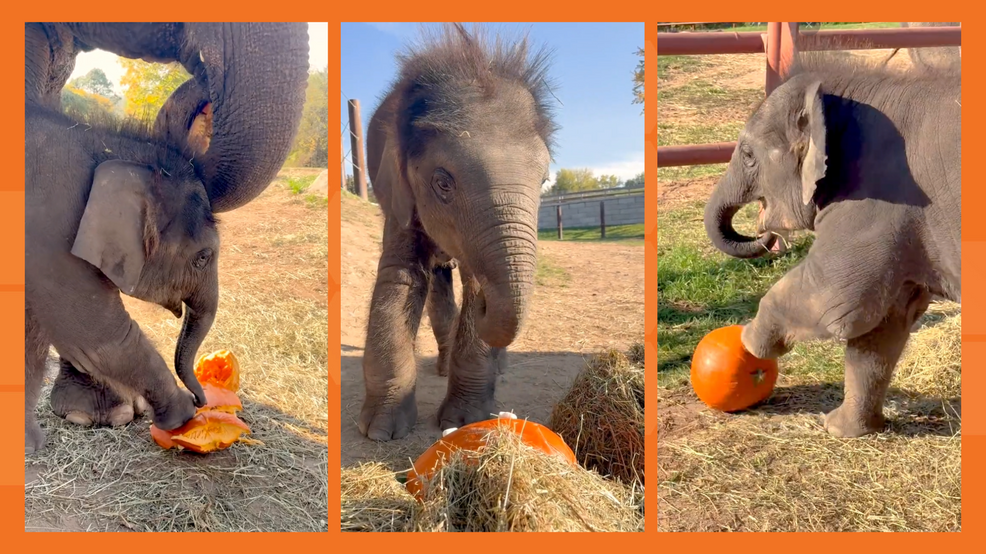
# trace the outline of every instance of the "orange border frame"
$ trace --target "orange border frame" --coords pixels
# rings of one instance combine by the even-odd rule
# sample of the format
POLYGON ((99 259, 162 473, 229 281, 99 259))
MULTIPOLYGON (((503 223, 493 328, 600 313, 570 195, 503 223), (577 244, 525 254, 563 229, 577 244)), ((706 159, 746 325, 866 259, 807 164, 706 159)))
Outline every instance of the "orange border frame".
MULTIPOLYGON (((889 12, 911 19, 938 20, 958 19, 974 31, 965 33, 963 46, 971 48, 973 63, 981 63, 975 11, 963 9, 937 10, 927 4, 909 0, 827 3, 823 18, 819 10, 791 10, 791 4, 772 0, 751 4, 711 0, 682 7, 671 2, 599 3, 539 3, 528 0, 503 0, 489 5, 436 0, 425 4, 390 0, 347 4, 302 1, 284 5, 244 0, 189 6, 192 20, 221 20, 231 7, 236 20, 328 21, 330 91, 339 91, 340 21, 362 21, 378 14, 390 20, 443 20, 646 21, 646 169, 649 189, 656 187, 656 22, 756 18, 774 20, 809 16, 834 20, 860 19, 885 20, 889 12)), ((4 376, 0 381, 0 413, 7 422, 21 419, 24 384, 19 368, 22 358, 24 282, 23 247, 23 114, 16 79, 23 76, 22 22, 39 20, 154 21, 165 19, 157 5, 108 6, 104 4, 50 0, 43 5, 9 4, 0 33, 0 50, 9 85, 0 89, 0 107, 4 112, 3 154, 6 166, 14 169, 0 185, 0 259, 6 260, 0 272, 0 355, 4 376)), ((937 536, 918 535, 878 537, 838 534, 807 539, 798 536, 740 537, 698 536, 666 533, 655 537, 630 533, 617 536, 542 539, 538 535, 475 540, 452 536, 440 540, 452 546, 490 553, 504 547, 521 547, 522 551, 563 548, 592 549, 635 548, 643 551, 727 547, 730 552, 759 552, 766 547, 786 547, 796 552, 831 552, 834 548, 937 549, 972 547, 983 528, 983 474, 970 470, 965 476, 963 506, 964 532, 937 536)), ((338 475, 340 439, 337 415, 340 407, 339 365, 329 364, 329 533, 269 533, 196 537, 194 549, 223 547, 239 553, 301 547, 348 549, 378 546, 432 552, 435 548, 425 536, 343 535, 335 525, 340 511, 338 475)), ((170 552, 182 548, 181 539, 157 540, 125 534, 77 538, 63 534, 35 535, 29 544, 23 527, 23 471, 20 441, 0 443, 0 532, 14 551, 40 550, 68 547, 73 552, 99 552, 128 546, 151 552, 170 552)), ((648 376, 656 371, 656 244, 656 194, 648 193, 646 199, 646 369, 648 376)), ((339 349, 340 246, 336 224, 341 213, 337 186, 329 196, 330 235, 329 250, 329 352, 339 349)), ((963 354, 969 368, 986 361, 986 289, 980 290, 967 287, 963 354)), ((986 459, 986 441, 982 436, 986 417, 977 402, 966 406, 963 445, 963 468, 978 468, 986 459)), ((973 276, 986 269, 986 219, 976 219, 974 213, 963 208, 966 221, 964 232, 964 263, 973 276)), ((648 378, 646 424, 648 450, 646 472, 656 476, 656 380, 648 378)), ((965 374, 964 392, 982 395, 986 385, 986 374, 973 371, 965 374)), ((647 498, 647 535, 656 532, 656 497, 653 484, 647 498)), ((335 153, 341 123, 338 110, 330 108, 330 150, 335 153)), ((968 207, 986 194, 971 186, 965 193, 968 207)), ((969 115, 973 122, 981 119, 981 108, 973 101, 969 115)), ((981 77, 972 72, 973 84, 981 77)))

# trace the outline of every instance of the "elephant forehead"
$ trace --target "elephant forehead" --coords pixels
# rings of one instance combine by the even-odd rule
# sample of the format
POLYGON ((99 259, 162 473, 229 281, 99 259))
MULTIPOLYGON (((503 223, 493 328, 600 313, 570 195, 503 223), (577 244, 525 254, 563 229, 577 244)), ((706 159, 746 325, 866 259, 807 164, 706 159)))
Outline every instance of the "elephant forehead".
POLYGON ((449 137, 432 150, 436 167, 442 167, 451 172, 459 179, 463 178, 462 174, 483 175, 493 178, 493 182, 509 182, 513 178, 518 183, 542 178, 550 160, 546 145, 537 137, 527 137, 521 140, 511 139, 504 136, 466 133, 460 136, 449 137))

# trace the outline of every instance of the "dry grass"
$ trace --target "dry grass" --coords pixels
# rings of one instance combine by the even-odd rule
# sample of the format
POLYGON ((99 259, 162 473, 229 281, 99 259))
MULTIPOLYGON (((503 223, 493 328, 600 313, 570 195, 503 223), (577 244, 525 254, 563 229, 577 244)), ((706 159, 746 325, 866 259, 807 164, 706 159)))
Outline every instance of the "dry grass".
POLYGON ((584 370, 576 378, 566 396, 553 408, 549 427, 570 442, 581 465, 627 483, 644 482, 644 366, 643 345, 637 342, 627 355, 614 349, 591 359, 584 370))
POLYGON ((895 374, 885 412, 891 422, 887 432, 858 439, 838 439, 827 435, 821 425, 821 413, 836 407, 841 400, 841 383, 822 382, 810 376, 784 377, 771 399, 759 408, 736 416, 718 413, 701 408, 690 389, 661 394, 659 412, 662 437, 659 441, 658 528, 664 531, 961 531, 961 316, 956 304, 942 303, 929 310, 920 329, 914 333, 895 374))
MULTIPOLYGON (((224 451, 204 455, 160 449, 150 440, 148 416, 120 428, 85 429, 65 422, 51 413, 47 387, 38 405, 39 419, 48 436, 47 448, 24 462, 28 480, 25 497, 28 530, 243 531, 327 531, 327 391, 328 387, 327 354, 327 212, 288 190, 282 183, 276 183, 252 203, 222 216, 220 267, 221 302, 216 321, 199 353, 226 348, 234 352, 241 363, 241 417, 264 445, 237 444, 224 451)), ((127 308, 170 365, 181 321, 160 308, 125 297, 127 308)))
POLYGON ((429 483, 423 502, 419 503, 399 484, 394 473, 379 464, 367 464, 342 471, 342 517, 344 530, 389 531, 643 531, 643 490, 635 486, 630 487, 605 479, 596 473, 571 464, 558 456, 546 454, 523 443, 516 433, 494 429, 487 435, 486 446, 477 453, 455 452, 429 483))

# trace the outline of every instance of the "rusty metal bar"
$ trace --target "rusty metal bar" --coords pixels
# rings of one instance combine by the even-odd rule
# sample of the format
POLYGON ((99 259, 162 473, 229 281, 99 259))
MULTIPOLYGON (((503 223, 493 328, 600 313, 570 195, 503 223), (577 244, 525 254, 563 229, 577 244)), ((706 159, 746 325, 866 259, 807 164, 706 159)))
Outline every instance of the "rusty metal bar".
POLYGON ((736 146, 735 142, 720 143, 697 145, 664 146, 658 148, 658 157, 657 164, 659 168, 675 166, 700 165, 719 163, 728 163, 736 146))
MULTIPOLYGON (((811 50, 839 50, 950 46, 961 46, 961 27, 924 27, 922 28, 901 28, 849 30, 822 30, 803 33, 817 38, 818 44, 812 44, 811 50), (848 42, 857 44, 839 44, 848 42)), ((658 55, 693 55, 765 53, 764 43, 759 32, 745 32, 703 31, 705 32, 658 33, 658 55)))
POLYGON ((793 64, 798 42, 798 22, 768 22, 768 31, 765 37, 765 44, 767 64, 765 78, 765 91, 767 96, 788 77, 793 64))

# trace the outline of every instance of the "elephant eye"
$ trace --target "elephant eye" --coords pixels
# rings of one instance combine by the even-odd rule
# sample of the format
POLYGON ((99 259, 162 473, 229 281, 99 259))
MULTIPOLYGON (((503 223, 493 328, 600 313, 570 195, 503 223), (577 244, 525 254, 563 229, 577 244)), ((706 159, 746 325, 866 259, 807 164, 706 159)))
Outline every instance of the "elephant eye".
POLYGON ((750 147, 745 144, 741 146, 740 150, 744 164, 748 167, 754 167, 756 164, 756 160, 750 147))
POLYGON ((441 167, 435 170, 432 180, 432 186, 435 193, 442 202, 447 204, 452 201, 455 188, 455 181, 453 177, 441 167))
POLYGON ((197 269, 203 269, 208 263, 212 257, 212 253, 211 249, 207 248, 200 251, 196 256, 193 262, 193 266, 197 269))

